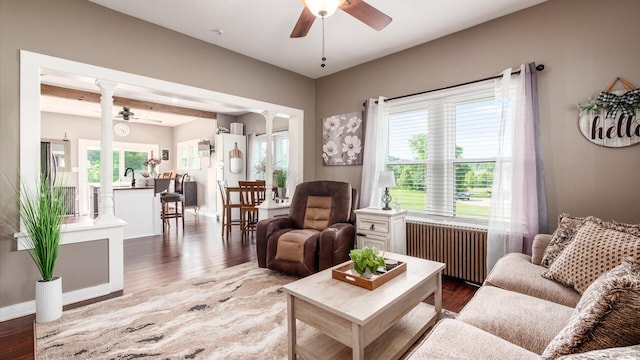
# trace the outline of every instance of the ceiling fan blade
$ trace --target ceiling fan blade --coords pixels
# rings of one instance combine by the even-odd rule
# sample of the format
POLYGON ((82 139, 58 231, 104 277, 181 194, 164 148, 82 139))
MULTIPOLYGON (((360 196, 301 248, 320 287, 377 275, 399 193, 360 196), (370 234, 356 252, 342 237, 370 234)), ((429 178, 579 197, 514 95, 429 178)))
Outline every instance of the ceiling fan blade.
POLYGON ((306 6, 305 6, 290 36, 292 38, 298 38, 306 36, 310 29, 316 17, 310 12, 306 6))
POLYGON ((340 8, 349 14, 376 30, 379 31, 386 27, 392 20, 392 18, 378 10, 362 0, 347 0, 340 8))
POLYGON ((140 119, 143 120, 151 122, 159 123, 163 123, 163 120, 153 119, 140 119))

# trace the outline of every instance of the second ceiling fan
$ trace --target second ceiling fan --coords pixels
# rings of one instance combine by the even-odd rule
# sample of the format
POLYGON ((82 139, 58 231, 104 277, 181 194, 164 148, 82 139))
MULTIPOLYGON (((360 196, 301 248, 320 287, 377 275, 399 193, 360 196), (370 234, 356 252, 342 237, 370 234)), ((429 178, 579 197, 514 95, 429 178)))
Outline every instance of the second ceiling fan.
POLYGON ((379 31, 386 27, 393 19, 362 0, 301 0, 305 6, 290 36, 292 38, 298 38, 306 36, 317 16, 322 18, 330 16, 338 8, 339 8, 374 29, 379 31))

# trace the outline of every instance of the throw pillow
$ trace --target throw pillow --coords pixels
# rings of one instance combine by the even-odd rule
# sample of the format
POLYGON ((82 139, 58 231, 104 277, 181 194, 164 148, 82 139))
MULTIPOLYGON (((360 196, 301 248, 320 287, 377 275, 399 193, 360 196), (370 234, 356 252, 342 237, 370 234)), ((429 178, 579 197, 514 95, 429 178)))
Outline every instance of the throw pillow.
POLYGON ((640 237, 634 235, 636 231, 617 224, 605 223, 596 218, 588 217, 575 235, 574 239, 570 243, 542 276, 548 279, 556 281, 573 288, 581 294, 585 291, 588 286, 602 274, 616 266, 627 256, 631 256, 636 259, 640 258, 640 237))
POLYGON ((557 359, 560 360, 633 360, 640 359, 640 345, 634 345, 634 346, 611 348, 600 350, 596 350, 584 353, 567 355, 557 359))
POLYGON ((586 217, 574 217, 564 213, 559 215, 558 220, 558 226, 556 230, 553 234, 552 238, 545 250, 541 263, 541 265, 548 268, 555 260, 573 239, 577 231, 582 225, 586 217))
POLYGON ((568 323, 548 345, 542 355, 542 359, 555 359, 561 356, 566 355, 616 347, 623 347, 637 344, 640 337, 640 276, 640 259, 627 257, 618 266, 601 276, 585 291, 568 323))
POLYGON ((598 218, 593 216, 585 217, 576 217, 563 213, 558 216, 558 227, 552 236, 552 238, 545 250, 542 260, 540 264, 545 267, 549 268, 552 264, 562 252, 571 242, 574 238, 577 232, 584 223, 586 219, 592 220, 602 225, 640 237, 640 224, 629 224, 617 222, 614 220, 610 222, 605 222, 598 218))

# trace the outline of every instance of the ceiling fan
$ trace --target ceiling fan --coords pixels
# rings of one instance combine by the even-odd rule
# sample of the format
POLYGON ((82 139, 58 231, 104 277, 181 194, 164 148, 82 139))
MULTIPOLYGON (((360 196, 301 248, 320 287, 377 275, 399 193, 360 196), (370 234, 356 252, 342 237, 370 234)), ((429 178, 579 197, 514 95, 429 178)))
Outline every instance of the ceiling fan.
POLYGON ((138 117, 135 117, 135 114, 131 111, 130 107, 124 106, 123 105, 123 109, 118 114, 115 118, 121 119, 126 121, 135 120, 142 120, 155 122, 160 123, 164 122, 163 121, 154 119, 144 118, 142 119, 138 117))
POLYGON ((298 38, 306 36, 312 25, 316 17, 324 18, 330 16, 339 8, 374 29, 379 31, 386 27, 393 19, 362 0, 301 0, 305 6, 290 36, 292 38, 298 38))
POLYGON ((120 111, 116 117, 128 121, 132 118, 134 119, 138 119, 138 118, 133 116, 136 115, 132 112, 131 111, 129 107, 124 106, 122 111, 120 111))

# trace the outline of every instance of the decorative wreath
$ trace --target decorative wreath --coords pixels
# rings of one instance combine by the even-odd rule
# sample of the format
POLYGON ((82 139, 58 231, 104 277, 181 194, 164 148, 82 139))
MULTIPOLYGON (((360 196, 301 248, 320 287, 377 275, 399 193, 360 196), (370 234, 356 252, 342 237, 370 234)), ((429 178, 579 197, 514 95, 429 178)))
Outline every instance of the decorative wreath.
POLYGON ((593 99, 588 102, 579 103, 578 107, 581 113, 591 111, 598 115, 603 110, 605 110, 608 118, 615 118, 618 112, 622 112, 625 116, 629 117, 633 116, 638 109, 640 109, 640 88, 635 89, 629 82, 622 78, 618 77, 602 92, 598 95, 597 99, 593 99), (628 91, 621 95, 617 95, 610 92, 616 81, 621 81, 628 91))

